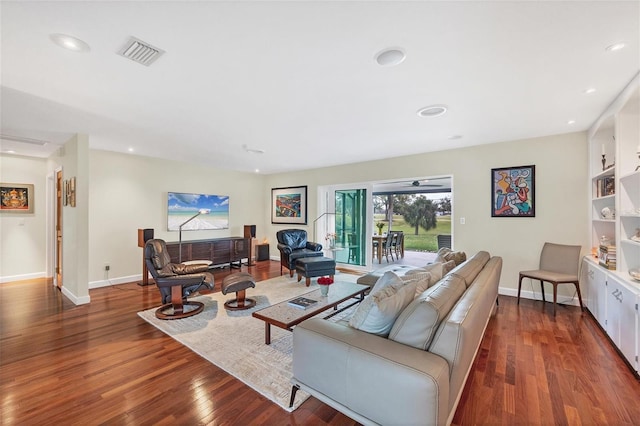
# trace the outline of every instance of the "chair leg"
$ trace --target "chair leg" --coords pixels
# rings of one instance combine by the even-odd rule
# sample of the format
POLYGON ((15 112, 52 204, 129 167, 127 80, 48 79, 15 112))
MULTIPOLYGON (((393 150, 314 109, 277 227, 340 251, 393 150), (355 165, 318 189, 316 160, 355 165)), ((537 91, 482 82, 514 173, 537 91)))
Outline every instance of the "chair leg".
POLYGON ((541 289, 542 297, 543 302, 546 302, 544 288, 544 284, 542 280, 540 280, 541 289))
POLYGON ((519 277, 518 291, 517 296, 517 304, 519 305, 521 290, 522 279, 524 278, 521 274, 519 277))
POLYGON ((552 283, 553 285, 553 313, 554 317, 556 316, 556 312, 557 294, 557 285, 556 283, 552 283))
POLYGON ((577 294, 578 296, 581 309, 581 311, 584 311, 584 308, 582 300, 581 295, 579 284, 579 282, 574 282, 575 288, 576 286, 577 294))
POLYGON ((293 407, 294 402, 297 391, 297 390, 301 388, 297 385, 293 385, 292 388, 291 394, 289 408, 293 407))

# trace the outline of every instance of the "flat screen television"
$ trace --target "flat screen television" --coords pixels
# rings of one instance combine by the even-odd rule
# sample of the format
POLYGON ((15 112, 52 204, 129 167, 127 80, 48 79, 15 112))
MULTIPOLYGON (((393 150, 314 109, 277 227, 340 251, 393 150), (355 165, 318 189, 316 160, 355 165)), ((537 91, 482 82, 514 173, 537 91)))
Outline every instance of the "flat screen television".
POLYGON ((229 229, 229 196, 168 192, 168 200, 167 204, 168 208, 168 231, 178 231, 180 226, 195 215, 202 211, 203 212, 183 226, 182 231, 195 230, 206 230, 229 229))

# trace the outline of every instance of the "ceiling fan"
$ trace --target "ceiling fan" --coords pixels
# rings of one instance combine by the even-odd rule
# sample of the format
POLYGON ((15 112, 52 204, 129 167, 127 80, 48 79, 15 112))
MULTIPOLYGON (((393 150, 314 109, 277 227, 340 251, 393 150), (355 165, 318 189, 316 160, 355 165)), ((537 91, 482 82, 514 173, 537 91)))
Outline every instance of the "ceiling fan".
POLYGON ((442 187, 447 185, 447 181, 450 177, 438 177, 440 178, 416 179, 418 180, 408 181, 409 180, 390 182, 386 182, 386 184, 401 184, 401 186, 414 187, 442 187), (438 183, 435 181, 443 181, 442 183, 438 183))

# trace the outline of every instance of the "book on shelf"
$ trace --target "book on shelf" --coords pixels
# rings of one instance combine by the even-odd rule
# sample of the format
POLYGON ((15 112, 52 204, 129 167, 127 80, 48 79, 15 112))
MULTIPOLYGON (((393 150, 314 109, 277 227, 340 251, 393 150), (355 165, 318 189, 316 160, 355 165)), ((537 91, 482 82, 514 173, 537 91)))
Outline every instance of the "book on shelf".
POLYGON ((612 245, 599 245, 599 264, 604 267, 610 270, 615 270, 617 265, 617 253, 616 246, 612 245))
POLYGON ((306 309, 311 306, 317 303, 317 301, 315 300, 303 297, 298 297, 287 302, 289 306, 291 306, 300 309, 306 309))
POLYGON ((615 178, 612 176, 607 176, 596 180, 596 196, 597 198, 616 194, 615 193, 615 178))

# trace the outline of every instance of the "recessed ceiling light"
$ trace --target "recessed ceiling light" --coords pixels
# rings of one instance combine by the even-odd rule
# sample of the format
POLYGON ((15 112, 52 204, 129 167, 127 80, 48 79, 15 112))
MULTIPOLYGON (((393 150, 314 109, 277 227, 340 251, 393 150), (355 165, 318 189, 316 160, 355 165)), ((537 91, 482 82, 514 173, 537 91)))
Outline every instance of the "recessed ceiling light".
POLYGON ((568 120, 567 123, 568 125, 572 125, 576 123, 576 120, 568 120))
POLYGON ((6 150, 4 152, 9 154, 13 154, 16 152, 13 150, 6 150))
POLYGON ((377 53, 374 57, 375 61, 381 66, 393 66, 397 65, 401 63, 405 60, 406 56, 405 52, 399 48, 387 48, 377 53))
POLYGON ((75 37, 63 34, 51 34, 50 39, 56 44, 61 47, 71 51, 80 52, 88 52, 90 49, 89 45, 83 41, 75 37))
POLYGON ((457 140, 462 138, 462 135, 452 135, 447 138, 450 140, 457 140))
POLYGON ((259 173, 261 171, 259 169, 255 169, 255 173, 259 173))
POLYGON ((436 117, 442 115, 446 113, 448 109, 445 105, 431 105, 433 106, 424 107, 417 111, 417 115, 421 117, 436 117))
POLYGON ((606 47, 605 50, 611 52, 618 51, 624 48, 627 45, 623 42, 617 42, 619 43, 615 43, 606 47))
POLYGON ((588 88, 583 91, 584 94, 592 94, 596 92, 596 89, 594 88, 588 88))
POLYGON ((128 152, 134 152, 134 148, 130 147, 128 148, 128 152))

